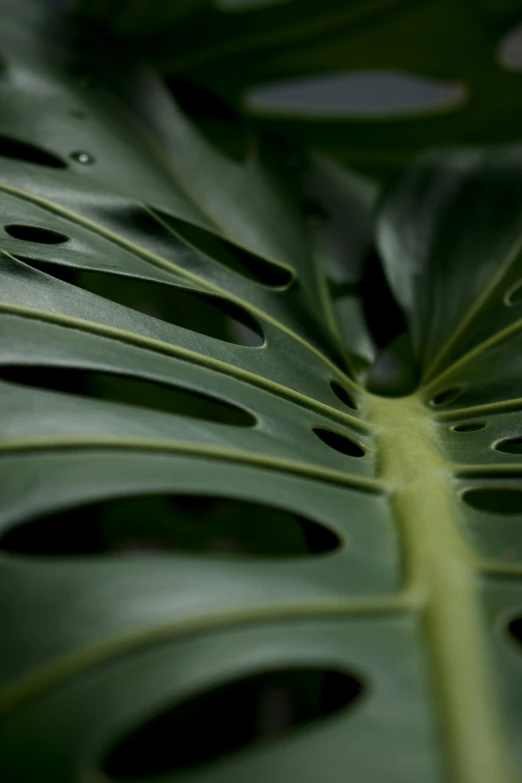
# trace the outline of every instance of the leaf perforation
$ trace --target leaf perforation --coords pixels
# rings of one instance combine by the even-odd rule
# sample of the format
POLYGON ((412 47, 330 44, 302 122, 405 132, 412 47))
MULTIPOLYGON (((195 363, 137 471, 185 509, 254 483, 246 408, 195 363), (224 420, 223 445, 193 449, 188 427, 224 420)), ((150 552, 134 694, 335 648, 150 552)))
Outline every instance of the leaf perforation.
MULTIPOLYGON (((328 366, 337 372, 338 368, 320 351, 307 341, 288 327, 253 305, 228 291, 163 258, 133 244, 122 237, 107 230, 71 211, 54 204, 38 196, 18 190, 0 183, 0 189, 39 205, 58 215, 98 234, 109 240, 113 241, 121 247, 134 253, 145 260, 174 272, 178 275, 246 309, 252 316, 260 318, 267 322, 304 346, 318 357, 328 366)), ((358 385, 352 378, 346 378, 347 382, 356 386, 358 385)), ((6 251, 0 251, 7 255, 6 251)))
POLYGON ((324 404, 295 390, 243 369, 202 354, 197 353, 173 344, 168 343, 97 323, 56 313, 0 302, 0 311, 13 316, 41 320, 100 335, 145 349, 181 358, 186 360, 235 377, 290 400, 301 406, 325 415, 350 427, 356 432, 371 433, 373 428, 371 423, 324 404))

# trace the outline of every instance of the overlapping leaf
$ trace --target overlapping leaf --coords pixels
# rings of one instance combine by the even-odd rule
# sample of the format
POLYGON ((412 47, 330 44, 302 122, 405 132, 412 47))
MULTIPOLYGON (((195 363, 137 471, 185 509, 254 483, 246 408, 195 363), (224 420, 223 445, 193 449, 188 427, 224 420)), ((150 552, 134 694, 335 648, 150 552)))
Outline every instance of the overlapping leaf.
POLYGON ((522 686, 518 531, 521 509, 518 344, 519 149, 430 153, 407 171, 380 203, 375 233, 369 218, 376 198, 372 187, 315 153, 301 169, 277 168, 277 154, 254 144, 240 161, 212 146, 149 72, 107 42, 78 60, 78 31, 31 2, 3 3, 0 142, 1 164, 0 517, 1 645, 0 769, 7 780, 104 783, 108 780, 219 782, 284 778, 315 781, 510 783, 516 779, 518 695, 522 686), (366 375, 374 386, 390 377, 374 370, 399 355, 402 371, 423 375, 418 392, 394 400, 369 393, 359 385, 366 375), (397 302, 392 319, 388 288, 368 269, 384 271, 397 302), (380 307, 385 329, 374 326, 380 307))
POLYGON ((506 55, 508 41, 522 21, 518 0, 486 0, 471 4, 465 0, 356 2, 302 0, 261 2, 219 0, 195 3, 78 2, 81 11, 102 19, 141 48, 164 72, 205 85, 252 116, 262 125, 283 132, 299 142, 322 149, 357 168, 381 177, 398 172, 415 152, 430 146, 517 141, 522 84, 519 59, 506 55))

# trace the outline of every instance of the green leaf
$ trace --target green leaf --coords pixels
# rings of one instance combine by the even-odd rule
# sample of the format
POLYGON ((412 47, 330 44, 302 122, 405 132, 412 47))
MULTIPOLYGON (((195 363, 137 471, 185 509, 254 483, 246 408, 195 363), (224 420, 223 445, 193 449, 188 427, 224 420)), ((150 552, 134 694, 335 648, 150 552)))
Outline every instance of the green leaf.
POLYGON ((206 86, 256 118, 261 125, 322 150, 359 169, 382 178, 398 172, 415 153, 429 147, 517 141, 522 91, 520 64, 509 55, 509 37, 521 20, 518 0, 482 0, 476 4, 463 0, 411 3, 404 0, 357 0, 348 3, 344 0, 293 0, 289 2, 254 3, 248 0, 184 3, 152 3, 148 0, 112 3, 81 0, 77 7, 86 14, 104 20, 143 51, 165 73, 182 75, 206 86))
POLYGON ((407 172, 395 188, 393 197, 381 212, 378 230, 380 248, 392 287, 408 318, 414 343, 422 357, 428 377, 494 335, 508 329, 518 320, 516 288, 522 273, 520 246, 522 222, 519 206, 521 191, 522 147, 515 146, 493 151, 473 148, 443 153, 429 153, 407 172))
MULTIPOLYGON (((519 702, 522 691, 522 560, 518 528, 522 512, 519 335, 520 149, 511 147, 430 152, 416 161, 378 200, 375 186, 321 154, 251 133, 244 158, 233 155, 175 104, 158 78, 111 38, 94 41, 78 61, 79 29, 29 0, 3 1, 0 150, 2 220, 0 234, 0 663, 0 774, 8 782, 101 783, 116 781, 211 783, 276 780, 377 783, 514 783, 520 776, 519 702)), ((183 2, 173 9, 178 20, 192 12, 183 2)), ((287 13, 297 1, 272 8, 287 13)))

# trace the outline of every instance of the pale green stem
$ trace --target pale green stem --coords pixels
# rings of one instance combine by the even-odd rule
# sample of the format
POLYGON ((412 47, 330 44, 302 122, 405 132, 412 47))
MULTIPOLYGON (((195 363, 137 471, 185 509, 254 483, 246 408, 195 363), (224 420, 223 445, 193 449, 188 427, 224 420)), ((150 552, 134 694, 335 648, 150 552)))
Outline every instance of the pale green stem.
POLYGON ((439 720, 447 748, 448 780, 457 783, 514 783, 516 778, 494 687, 473 567, 473 560, 459 532, 451 483, 452 467, 443 457, 437 447, 434 428, 428 414, 416 397, 394 399, 373 397, 371 402, 370 419, 380 426, 380 476, 390 487, 392 507, 401 530, 405 555, 405 571, 406 587, 419 594, 427 655, 434 672, 434 692, 439 695, 439 720))

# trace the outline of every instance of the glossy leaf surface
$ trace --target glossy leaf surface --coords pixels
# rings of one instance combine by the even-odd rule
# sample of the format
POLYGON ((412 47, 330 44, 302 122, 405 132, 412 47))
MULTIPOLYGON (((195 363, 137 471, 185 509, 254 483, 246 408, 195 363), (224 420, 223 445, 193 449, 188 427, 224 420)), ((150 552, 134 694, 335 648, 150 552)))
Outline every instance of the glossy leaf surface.
POLYGON ((79 65, 74 56, 79 30, 29 1, 4 2, 5 20, 0 32, 1 154, 0 449, 0 773, 16 783, 104 783, 121 780, 204 783, 276 780, 377 783, 515 783, 522 775, 519 704, 522 690, 520 521, 522 508, 518 314, 520 149, 432 152, 416 161, 377 203, 375 188, 317 152, 303 169, 257 140, 242 160, 230 156, 176 106, 158 78, 108 41, 79 65))

